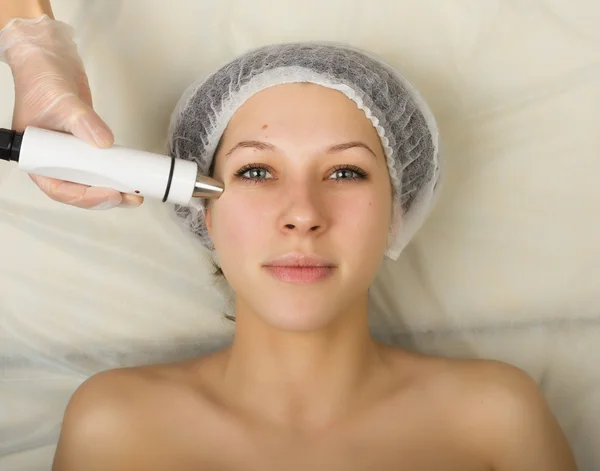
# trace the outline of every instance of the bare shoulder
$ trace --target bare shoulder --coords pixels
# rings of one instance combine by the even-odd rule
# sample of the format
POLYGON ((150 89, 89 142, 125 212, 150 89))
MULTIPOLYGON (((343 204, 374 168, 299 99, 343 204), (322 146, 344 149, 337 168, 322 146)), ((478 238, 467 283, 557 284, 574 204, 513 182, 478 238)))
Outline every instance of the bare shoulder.
POLYGON ((576 467, 568 442, 544 395, 533 378, 519 368, 499 361, 476 360, 430 359, 423 381, 429 385, 426 389, 430 398, 444 399, 444 415, 455 424, 455 432, 463 435, 472 450, 478 450, 482 459, 494 471, 541 469, 548 471, 575 471, 576 467))
POLYGON ((156 367, 138 367, 114 369, 101 372, 91 377, 82 383, 72 396, 66 410, 63 427, 69 426, 72 421, 76 421, 79 425, 88 420, 95 424, 102 418, 101 422, 109 426, 111 420, 120 418, 125 414, 134 414, 144 403, 152 401, 161 390, 168 387, 174 380, 174 372, 167 365, 156 367))
POLYGON ((536 383, 531 376, 518 367, 500 361, 486 360, 438 359, 433 359, 429 373, 429 380, 438 386, 447 388, 463 397, 471 399, 475 396, 481 398, 478 403, 485 404, 489 401, 503 401, 523 403, 532 402, 543 402, 543 397, 536 383))
POLYGON ((441 381, 447 381, 456 395, 457 399, 461 399, 461 406, 467 418, 474 421, 481 417, 485 417, 487 421, 492 420, 497 425, 514 420, 519 417, 523 420, 532 419, 536 416, 542 417, 550 414, 550 409, 544 395, 533 378, 520 368, 500 361, 486 360, 448 360, 446 377, 441 374, 441 381))
POLYGON ((515 366, 497 360, 463 359, 457 359, 424 355, 415 353, 409 353, 395 348, 391 351, 396 355, 397 360, 396 364, 398 369, 410 373, 410 382, 422 392, 429 394, 455 394, 461 397, 477 395, 506 395, 505 399, 526 398, 538 398, 539 390, 536 383, 527 373, 515 366))
POLYGON ((177 402, 178 396, 186 395, 186 390, 179 378, 181 374, 181 366, 176 364, 160 366, 125 368, 105 371, 95 375, 84 382, 72 396, 65 413, 52 471, 67 471, 83 469, 90 471, 110 469, 117 471, 123 469, 134 469, 134 462, 138 467, 149 454, 145 453, 135 453, 134 450, 151 449, 153 431, 160 422, 160 413, 166 409, 165 404, 177 402))

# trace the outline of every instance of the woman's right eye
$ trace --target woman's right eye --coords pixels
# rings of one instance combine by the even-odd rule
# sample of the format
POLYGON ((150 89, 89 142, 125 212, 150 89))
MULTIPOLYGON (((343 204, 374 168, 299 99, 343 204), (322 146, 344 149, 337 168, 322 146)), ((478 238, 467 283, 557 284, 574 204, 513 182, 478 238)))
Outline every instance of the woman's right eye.
POLYGON ((256 182, 257 181, 272 178, 268 168, 264 166, 255 164, 248 164, 243 167, 236 172, 235 176, 238 178, 243 180, 256 182))

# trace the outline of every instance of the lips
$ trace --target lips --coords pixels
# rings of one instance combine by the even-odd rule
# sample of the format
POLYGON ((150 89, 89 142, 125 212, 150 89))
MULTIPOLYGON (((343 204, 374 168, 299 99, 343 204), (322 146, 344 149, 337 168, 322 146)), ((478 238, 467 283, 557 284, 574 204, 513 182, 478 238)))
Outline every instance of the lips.
POLYGON ((336 265, 323 257, 293 252, 267 262, 263 266, 271 276, 283 282, 299 284, 307 284, 321 281, 331 276, 336 269, 336 265))

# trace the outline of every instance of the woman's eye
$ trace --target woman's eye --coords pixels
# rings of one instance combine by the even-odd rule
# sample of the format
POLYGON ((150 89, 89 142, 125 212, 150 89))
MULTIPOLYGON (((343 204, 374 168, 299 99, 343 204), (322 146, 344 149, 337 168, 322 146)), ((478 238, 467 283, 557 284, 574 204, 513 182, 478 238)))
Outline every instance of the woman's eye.
POLYGON ((350 181, 366 179, 367 175, 363 170, 357 167, 340 167, 335 169, 329 179, 340 180, 352 180, 350 181))
MULTIPOLYGON (((272 179, 273 177, 268 167, 256 164, 247 164, 235 173, 235 177, 241 180, 249 182, 257 182, 272 179)), ((350 181, 363 180, 367 179, 368 174, 359 167, 351 166, 339 166, 334 168, 329 178, 330 179, 336 181, 342 181, 346 182, 350 181)))
POLYGON ((243 167, 237 171, 235 175, 239 178, 243 180, 252 180, 250 181, 264 180, 272 177, 272 176, 266 167, 248 165, 243 167))

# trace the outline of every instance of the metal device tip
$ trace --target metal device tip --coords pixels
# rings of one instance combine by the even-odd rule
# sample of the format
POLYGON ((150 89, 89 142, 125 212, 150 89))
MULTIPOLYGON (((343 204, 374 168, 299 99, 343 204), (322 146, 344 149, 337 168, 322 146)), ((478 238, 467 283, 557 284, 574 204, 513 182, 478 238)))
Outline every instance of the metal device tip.
POLYGON ((196 181, 194 190, 192 196, 199 198, 219 198, 224 190, 224 184, 217 180, 210 177, 204 175, 198 174, 196 181))

